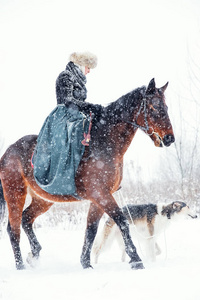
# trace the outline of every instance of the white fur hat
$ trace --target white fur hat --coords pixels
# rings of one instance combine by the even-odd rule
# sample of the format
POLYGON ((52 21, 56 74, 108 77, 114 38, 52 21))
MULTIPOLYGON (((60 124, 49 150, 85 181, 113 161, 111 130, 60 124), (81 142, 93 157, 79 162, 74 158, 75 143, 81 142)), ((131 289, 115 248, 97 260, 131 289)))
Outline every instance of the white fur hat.
POLYGON ((75 52, 70 55, 69 60, 76 64, 80 65, 81 66, 86 66, 91 69, 96 67, 97 65, 97 56, 89 52, 75 52))

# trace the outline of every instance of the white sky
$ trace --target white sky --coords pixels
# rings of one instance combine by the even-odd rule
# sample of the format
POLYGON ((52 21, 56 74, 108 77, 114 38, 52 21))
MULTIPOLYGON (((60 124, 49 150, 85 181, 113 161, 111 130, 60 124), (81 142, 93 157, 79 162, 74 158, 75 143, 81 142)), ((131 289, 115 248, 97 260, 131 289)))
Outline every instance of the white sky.
MULTIPOLYGON (((146 85, 154 76, 158 87, 163 86, 167 81, 171 82, 167 91, 167 100, 172 107, 173 103, 171 97, 179 84, 187 85, 187 51, 188 47, 194 57, 198 54, 199 48, 194 48, 199 41, 199 23, 200 1, 196 0, 136 0, 126 0, 122 1, 114 0, 103 0, 99 1, 89 0, 0 0, 0 105, 0 133, 6 146, 24 135, 38 133, 46 117, 56 104, 55 89, 55 81, 59 73, 64 70, 71 52, 88 50, 98 55, 98 67, 88 75, 88 101, 103 104, 117 99, 122 95, 139 86, 146 85)), ((141 137, 147 145, 153 145, 148 137, 141 137)))

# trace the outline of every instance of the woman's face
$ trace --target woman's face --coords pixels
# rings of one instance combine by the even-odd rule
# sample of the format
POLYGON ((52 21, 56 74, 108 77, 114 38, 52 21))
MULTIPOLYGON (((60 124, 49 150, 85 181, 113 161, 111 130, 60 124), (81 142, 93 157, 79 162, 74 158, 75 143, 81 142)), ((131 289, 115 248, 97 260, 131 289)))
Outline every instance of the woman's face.
POLYGON ((90 73, 90 68, 86 66, 85 67, 85 75, 88 75, 86 74, 90 73))

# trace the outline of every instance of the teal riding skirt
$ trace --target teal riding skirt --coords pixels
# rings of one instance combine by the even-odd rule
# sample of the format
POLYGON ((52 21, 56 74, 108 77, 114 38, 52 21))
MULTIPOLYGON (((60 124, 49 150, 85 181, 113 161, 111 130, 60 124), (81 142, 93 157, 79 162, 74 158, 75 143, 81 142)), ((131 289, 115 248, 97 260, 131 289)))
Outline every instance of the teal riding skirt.
POLYGON ((58 105, 49 115, 46 119, 38 136, 37 143, 33 156, 32 161, 34 169, 34 176, 37 183, 42 189, 51 194, 62 195, 72 195, 76 194, 75 177, 79 164, 84 152, 85 147, 81 142, 84 138, 84 132, 88 132, 89 120, 84 114, 73 108, 69 108, 64 105, 58 105))

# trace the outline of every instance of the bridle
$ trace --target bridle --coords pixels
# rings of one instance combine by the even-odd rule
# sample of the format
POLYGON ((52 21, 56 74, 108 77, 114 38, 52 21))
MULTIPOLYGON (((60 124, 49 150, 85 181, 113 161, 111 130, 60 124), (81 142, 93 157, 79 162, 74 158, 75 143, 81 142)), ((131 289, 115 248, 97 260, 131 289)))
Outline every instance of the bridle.
POLYGON ((135 122, 127 121, 125 121, 133 126, 133 127, 138 128, 146 132, 149 130, 149 127, 147 119, 147 112, 146 108, 147 104, 147 100, 146 96, 144 97, 143 98, 141 102, 140 107, 136 115, 135 122), (144 120, 145 126, 142 126, 137 123, 137 120, 141 113, 144 113, 144 120))
POLYGON ((138 128, 144 131, 150 136, 154 134, 158 136, 160 138, 158 134, 158 133, 155 132, 152 127, 149 126, 147 118, 147 108, 146 110, 147 104, 147 98, 149 98, 148 96, 144 96, 141 102, 140 107, 136 115, 135 122, 127 121, 125 122, 132 125, 133 127, 138 128), (144 113, 144 120, 145 126, 142 126, 137 123, 137 120, 140 114, 140 113, 144 113), (148 133, 148 131, 151 127, 152 128, 152 132, 150 133, 148 133))

